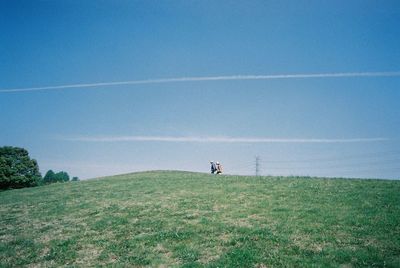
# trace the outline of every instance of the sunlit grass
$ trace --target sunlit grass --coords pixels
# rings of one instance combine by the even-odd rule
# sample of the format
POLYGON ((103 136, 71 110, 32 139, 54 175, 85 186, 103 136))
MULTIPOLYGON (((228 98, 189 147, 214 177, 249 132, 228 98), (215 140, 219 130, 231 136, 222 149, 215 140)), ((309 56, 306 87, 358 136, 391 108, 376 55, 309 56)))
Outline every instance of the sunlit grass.
POLYGON ((173 266, 246 267, 279 267, 283 266, 308 267, 338 267, 375 266, 400 267, 400 181, 263 177, 221 176, 182 172, 144 172, 73 183, 57 184, 33 188, 0 192, 0 266, 65 266, 72 265, 84 267, 100 265, 119 266, 154 266, 169 267, 173 266))

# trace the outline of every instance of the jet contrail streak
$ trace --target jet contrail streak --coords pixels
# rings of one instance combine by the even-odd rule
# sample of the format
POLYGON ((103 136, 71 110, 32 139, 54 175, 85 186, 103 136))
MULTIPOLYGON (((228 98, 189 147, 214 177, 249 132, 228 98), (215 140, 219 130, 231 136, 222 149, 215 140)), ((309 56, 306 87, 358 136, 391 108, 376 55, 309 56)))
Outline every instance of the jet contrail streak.
POLYGON ((126 81, 108 82, 90 83, 74 84, 50 86, 31 87, 7 89, 0 89, 0 93, 22 92, 66 89, 81 88, 107 87, 111 86, 126 85, 155 84, 185 82, 215 81, 244 80, 260 80, 283 79, 296 79, 319 78, 333 78, 356 77, 393 77, 400 76, 400 71, 394 71, 392 72, 358 72, 336 73, 327 73, 305 74, 292 74, 270 75, 243 75, 221 76, 190 77, 170 78, 158 79, 136 80, 126 81))
POLYGON ((185 136, 96 136, 79 136, 81 137, 60 138, 63 140, 81 142, 180 142, 189 143, 187 142, 196 143, 349 143, 372 142, 377 142, 388 141, 388 138, 362 138, 340 139, 313 139, 295 138, 291 139, 285 138, 242 137, 207 137, 185 136))

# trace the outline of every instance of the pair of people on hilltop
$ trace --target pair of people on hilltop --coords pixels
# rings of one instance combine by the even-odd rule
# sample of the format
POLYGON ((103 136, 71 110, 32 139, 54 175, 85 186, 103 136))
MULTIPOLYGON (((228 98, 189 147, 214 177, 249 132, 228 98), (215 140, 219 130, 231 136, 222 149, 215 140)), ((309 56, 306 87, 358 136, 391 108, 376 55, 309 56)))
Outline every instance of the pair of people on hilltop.
POLYGON ((221 174, 222 172, 222 165, 218 162, 214 163, 213 161, 210 161, 211 167, 211 174, 217 173, 215 174, 221 174))

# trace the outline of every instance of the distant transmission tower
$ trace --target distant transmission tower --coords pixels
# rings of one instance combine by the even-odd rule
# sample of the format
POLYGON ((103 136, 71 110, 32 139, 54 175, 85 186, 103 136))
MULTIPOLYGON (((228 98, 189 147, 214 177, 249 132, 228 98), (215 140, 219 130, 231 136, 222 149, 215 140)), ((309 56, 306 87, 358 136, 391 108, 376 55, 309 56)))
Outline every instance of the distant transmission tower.
POLYGON ((258 176, 260 175, 260 158, 261 157, 257 156, 255 158, 255 175, 258 176))

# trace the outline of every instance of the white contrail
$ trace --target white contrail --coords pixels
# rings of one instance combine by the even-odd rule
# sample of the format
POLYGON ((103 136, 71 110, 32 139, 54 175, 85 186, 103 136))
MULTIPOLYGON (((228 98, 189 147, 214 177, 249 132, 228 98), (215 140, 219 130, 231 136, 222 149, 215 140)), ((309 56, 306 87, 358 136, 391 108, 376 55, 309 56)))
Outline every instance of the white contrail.
POLYGON ((295 138, 291 139, 285 138, 242 137, 206 137, 184 136, 82 136, 80 137, 76 137, 62 138, 62 140, 82 142, 173 142, 186 143, 190 142, 195 143, 350 143, 373 142, 389 141, 387 138, 362 138, 340 139, 313 139, 295 138))
POLYGON ((400 71, 394 71, 390 72, 358 72, 336 73, 326 73, 304 74, 292 74, 270 75, 242 75, 220 76, 190 77, 170 78, 158 79, 136 80, 127 81, 109 82, 89 83, 62 85, 18 88, 6 89, 0 89, 0 93, 21 92, 51 90, 56 90, 78 88, 88 88, 112 86, 125 85, 154 84, 168 83, 185 82, 215 81, 242 80, 259 80, 282 79, 295 79, 318 78, 329 78, 352 77, 391 77, 400 76, 400 71))

